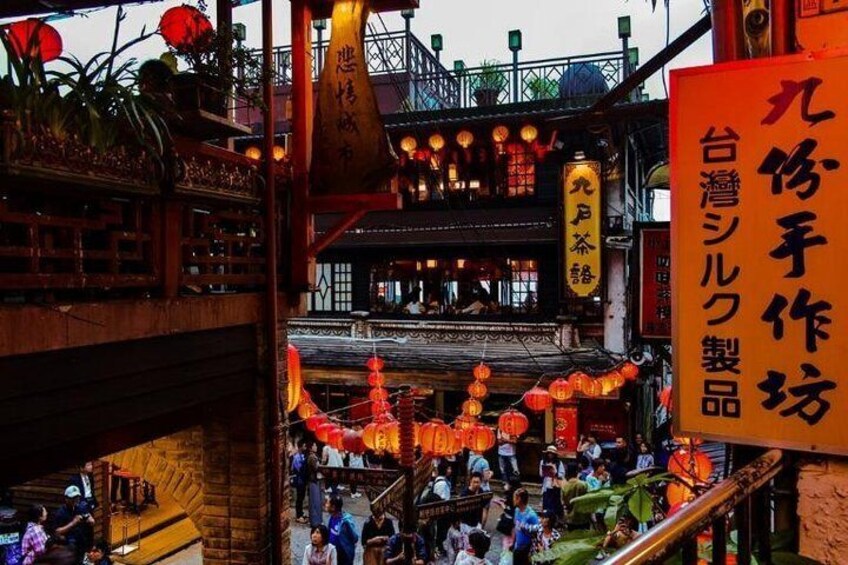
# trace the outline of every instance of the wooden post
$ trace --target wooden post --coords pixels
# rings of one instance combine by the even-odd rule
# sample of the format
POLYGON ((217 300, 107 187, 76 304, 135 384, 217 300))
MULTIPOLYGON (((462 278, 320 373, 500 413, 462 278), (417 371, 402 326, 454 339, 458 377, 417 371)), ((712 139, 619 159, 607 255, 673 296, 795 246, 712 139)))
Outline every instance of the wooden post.
POLYGON ((161 228, 162 232, 160 257, 162 262, 161 266, 163 294, 165 298, 174 298, 178 296, 181 271, 182 267, 182 241, 183 219, 183 204, 177 201, 165 200, 162 206, 162 219, 161 228))
POLYGON ((715 63, 739 60, 744 58, 744 39, 742 27, 741 3, 736 0, 712 0, 713 55, 715 63))
POLYGON ((307 212, 307 203, 309 191, 309 170, 312 152, 313 109, 312 54, 311 28, 312 16, 311 9, 306 0, 292 0, 292 137, 293 146, 292 157, 293 179, 290 207, 290 235, 291 263, 289 267, 290 276, 289 287, 292 293, 289 299, 292 304, 300 303, 300 294, 308 290, 310 279, 307 251, 311 242, 312 224, 312 215, 307 212))
POLYGON ((398 413, 400 428, 400 445, 401 449, 400 466, 405 478, 403 498, 403 518, 402 531, 404 535, 404 551, 407 563, 414 563, 415 545, 412 536, 415 532, 417 521, 415 502, 415 466, 414 425, 414 401, 411 391, 407 388, 400 397, 398 403, 398 413))
POLYGON ((780 56, 794 53, 795 49, 794 40, 794 6, 795 2, 792 0, 771 0, 770 9, 770 18, 771 44, 772 56, 780 56))

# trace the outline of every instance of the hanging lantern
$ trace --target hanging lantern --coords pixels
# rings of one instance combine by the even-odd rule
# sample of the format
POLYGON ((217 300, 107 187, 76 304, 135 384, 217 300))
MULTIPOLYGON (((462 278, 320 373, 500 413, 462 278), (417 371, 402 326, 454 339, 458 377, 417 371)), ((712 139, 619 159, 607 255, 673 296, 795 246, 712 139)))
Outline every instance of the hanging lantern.
POLYGON ((494 447, 496 440, 494 431, 489 427, 481 424, 477 424, 464 432, 463 436, 464 442, 464 446, 469 449, 478 453, 483 453, 494 447))
POLYGON ((660 405, 664 407, 668 412, 672 411, 672 386, 667 386, 660 392, 659 397, 659 401, 660 405))
POLYGON ((584 392, 583 389, 586 383, 587 383, 592 379, 587 374, 581 371, 577 371, 568 376, 570 377, 568 379, 571 385, 574 392, 584 392))
POLYGON ((543 412, 552 406, 552 400, 548 391, 540 387, 536 386, 526 392, 524 396, 524 403, 529 409, 535 412, 543 412))
POLYGON ((387 390, 381 387, 374 387, 369 393, 369 399, 374 402, 387 401, 389 394, 387 390))
POLYGON ((455 429, 462 431, 465 431, 477 424, 477 418, 473 416, 469 415, 463 415, 455 418, 454 425, 455 429))
POLYGON ((391 404, 386 401, 377 401, 371 403, 371 411, 373 416, 378 416, 390 412, 391 408, 391 404))
POLYGON ((343 439, 346 432, 344 428, 337 426, 329 432, 328 436, 327 443, 334 448, 340 451, 344 449, 343 443, 343 439))
POLYGON ((36 18, 30 18, 9 24, 5 29, 11 48, 16 56, 20 58, 27 56, 33 59, 39 58, 44 63, 57 59, 62 54, 63 44, 61 36, 57 30, 50 25, 36 18))
POLYGON ((474 135, 470 131, 466 130, 461 130, 457 135, 456 140, 459 145, 464 149, 468 149, 472 144, 474 140, 474 135))
POLYGON ((366 447, 363 440, 363 432, 355 430, 347 429, 344 433, 342 440, 342 446, 344 450, 352 453, 359 454, 363 453, 365 451, 366 447))
POLYGON ((620 388, 624 386, 626 382, 626 380, 622 373, 618 370, 613 370, 607 374, 607 378, 611 380, 615 388, 620 388))
POLYGON ((339 427, 337 425, 328 421, 325 421, 316 428, 315 432, 316 439, 322 443, 328 443, 330 433, 339 427))
POLYGON ((273 148, 273 159, 277 162, 282 161, 286 157, 286 153, 285 148, 281 146, 275 145, 273 148))
POLYGON ((472 398, 463 402, 462 406, 463 414, 474 417, 478 416, 482 413, 483 409, 482 403, 478 400, 472 398))
POLYGON ((476 380, 481 381, 486 381, 491 375, 491 368, 482 362, 473 368, 473 375, 476 380))
POLYGON ((510 408, 500 415, 498 421, 498 427, 502 433, 512 436, 522 436, 529 428, 529 420, 524 414, 514 409, 510 408))
POLYGON ((574 393, 573 389, 569 381, 563 378, 558 378, 549 385, 548 391, 551 397, 554 402, 562 403, 571 399, 574 393))
POLYGON ((288 344, 287 351, 287 412, 292 412, 300 405, 301 393, 303 387, 300 356, 296 347, 292 344, 288 344))
POLYGON ((297 412, 298 416, 303 420, 307 420, 313 416, 317 414, 318 410, 317 406, 310 400, 307 400, 300 403, 297 408, 297 412))
POLYGON ((432 151, 439 152, 445 145, 445 140, 443 136, 439 134, 433 134, 428 141, 429 146, 434 150, 432 151))
POLYGON ((468 386, 467 390, 470 396, 474 399, 481 399, 485 397, 488 393, 488 389, 486 385, 479 381, 475 381, 468 386))
POLYGON ((384 429, 387 439, 387 446, 386 450, 395 455, 400 454, 400 424, 397 420, 384 424, 384 429))
POLYGON ((627 361, 619 367, 619 372, 624 376, 625 380, 632 381, 636 380, 639 374, 639 367, 633 363, 629 361, 627 361))
POLYGON ((409 155, 409 158, 412 159, 417 148, 417 140, 411 136, 407 136, 402 138, 400 142, 400 148, 409 155))
POLYGON ((600 379, 596 378, 587 377, 587 379, 583 382, 582 387, 582 391, 585 396, 592 398, 596 398, 604 394, 604 387, 600 379))
POLYGON ((377 371, 372 371, 367 378, 367 382, 370 387, 380 387, 384 386, 385 382, 385 378, 383 374, 377 371))
POLYGON ((595 380, 600 383, 602 392, 601 393, 602 396, 607 396, 616 390, 615 381, 613 377, 609 375, 605 375, 595 380))
POLYGON ((711 460, 705 453, 698 451, 692 451, 685 449, 679 449, 673 453, 668 463, 668 471, 673 474, 687 481, 697 481, 704 482, 711 476, 713 469, 713 465, 711 460))
POLYGON ((388 446, 388 437, 386 427, 387 422, 383 421, 374 421, 365 426, 362 437, 364 443, 367 448, 377 452, 382 452, 387 450, 388 446))
POLYGON ((673 436, 674 442, 684 448, 692 450, 703 444, 703 439, 698 437, 678 436, 673 436))
POLYGON ((538 130, 535 126, 527 124, 520 131, 520 138, 527 143, 532 143, 537 139, 538 135, 538 130))
POLYGON ((456 435, 451 427, 439 419, 434 419, 421 426, 420 435, 421 448, 424 453, 429 455, 440 456, 447 454, 451 454, 456 440, 456 435))
POLYGON ((308 430, 313 433, 316 433, 318 427, 322 425, 328 421, 328 417, 322 413, 318 412, 306 419, 305 423, 308 430))
POLYGON ((160 18, 159 31, 166 43, 179 52, 198 52, 203 50, 213 38, 213 28, 211 22, 205 14, 196 8, 187 5, 183 5, 167 10, 160 18))
POLYGON ((245 151, 245 156, 253 160, 261 160, 262 156, 262 152, 259 147, 253 146, 249 146, 245 151))
POLYGON ((501 144, 505 142, 508 138, 510 133, 508 128, 502 125, 494 128, 492 132, 492 137, 495 142, 501 144))
POLYGON ((686 485, 676 482, 672 482, 668 484, 666 492, 666 499, 669 505, 673 507, 678 504, 682 504, 689 502, 695 498, 695 494, 693 490, 686 485))
POLYGON ((368 359, 366 363, 366 367, 373 372, 377 372, 381 371, 384 367, 384 360, 376 355, 368 359))

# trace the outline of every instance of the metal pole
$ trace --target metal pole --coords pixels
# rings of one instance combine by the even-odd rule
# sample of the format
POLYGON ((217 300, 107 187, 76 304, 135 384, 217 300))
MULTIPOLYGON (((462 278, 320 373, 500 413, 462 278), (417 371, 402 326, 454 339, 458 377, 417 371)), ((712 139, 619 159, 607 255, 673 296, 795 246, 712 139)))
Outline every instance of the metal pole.
POLYGON ((415 504, 415 457, 414 434, 414 400, 408 387, 401 395, 398 402, 398 415, 400 427, 400 466, 405 479, 403 498, 403 518, 402 531, 404 535, 404 552, 407 563, 413 563, 415 547, 413 537, 415 533, 417 520, 415 504))
POLYGON ((319 77, 324 65, 323 42, 323 29, 319 28, 317 31, 317 42, 318 46, 317 51, 317 73, 319 77))
POLYGON ((411 50, 412 46, 411 21, 411 17, 405 17, 405 36, 404 40, 405 56, 405 69, 408 80, 408 98, 411 106, 411 110, 417 109, 416 92, 415 76, 412 69, 412 54, 411 50))
POLYGON ((512 70, 513 80, 513 102, 515 103, 519 102, 519 96, 520 90, 518 82, 518 73, 519 53, 518 49, 514 49, 513 52, 512 70))
POLYGON ((282 504, 284 466, 283 447, 283 416, 281 412, 280 391, 284 390, 279 355, 280 342, 277 265, 278 261, 277 231, 278 221, 275 180, 275 164, 273 156, 275 126, 274 89, 272 78, 273 58, 273 0, 262 0, 263 99, 265 108, 263 117, 264 141, 265 209, 266 283, 265 326, 267 359, 266 386, 266 399, 270 422, 271 448, 270 490, 271 532, 272 545, 271 550, 272 564, 279 565, 283 564, 283 531, 285 520, 282 504))
MULTIPOLYGON (((623 80, 625 80, 630 76, 631 68, 630 70, 629 51, 629 37, 625 35, 622 39, 622 59, 623 67, 622 65, 623 80)), ((627 92, 627 97, 629 101, 633 101, 633 91, 627 92)))
POLYGON ((744 58, 744 39, 742 27, 741 8, 741 3, 736 0, 712 0, 713 55, 715 63, 739 60, 744 58))

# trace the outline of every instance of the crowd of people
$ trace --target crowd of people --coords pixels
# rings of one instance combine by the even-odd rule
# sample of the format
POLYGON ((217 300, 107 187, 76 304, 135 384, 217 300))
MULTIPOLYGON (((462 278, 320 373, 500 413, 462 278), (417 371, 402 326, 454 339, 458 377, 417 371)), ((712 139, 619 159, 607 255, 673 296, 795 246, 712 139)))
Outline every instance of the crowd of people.
POLYGON ((93 513, 98 506, 93 475, 93 464, 88 462, 79 466, 78 472, 73 475, 65 489, 62 504, 52 514, 42 505, 34 505, 28 510, 25 529, 21 538, 19 562, 23 565, 112 565, 108 544, 103 540, 95 540, 94 535, 96 522, 93 513))
MULTIPOLYGON (((529 491, 522 482, 516 455, 516 438, 498 432, 497 471, 502 483, 502 497, 494 497, 492 503, 458 515, 435 519, 426 524, 419 524, 414 534, 403 534, 390 517, 378 512, 370 516, 359 533, 355 520, 343 509, 342 486, 326 480, 322 489, 319 465, 381 468, 387 462, 374 455, 366 457, 348 454, 347 458, 331 446, 324 446, 320 453, 315 441, 301 441, 291 454, 292 483, 296 491, 295 513, 298 522, 311 525, 311 543, 304 552, 302 565, 352 565, 357 545, 361 543, 365 565, 403 563, 404 540, 411 546, 416 564, 445 563, 456 565, 491 565, 486 557, 492 543, 491 532, 497 531, 501 540, 501 564, 528 565, 535 555, 549 550, 565 531, 590 530, 605 534, 599 548, 618 549, 638 535, 637 525, 624 518, 608 532, 601 515, 583 512, 571 503, 575 498, 599 489, 626 482, 629 472, 654 467, 652 449, 637 433, 633 448, 624 436, 616 438, 614 446, 604 450, 593 435, 580 436, 575 460, 562 460, 555 445, 546 447, 539 458, 538 477, 525 477, 526 481, 541 485, 541 502, 533 508, 529 491), (501 510, 496 520, 489 521, 491 505, 495 505, 501 510), (322 507, 329 514, 328 522, 322 523, 322 507), (303 506, 308 494, 308 518, 303 506)), ((466 457, 435 458, 431 480, 416 501, 421 504, 491 492, 495 472, 484 454, 470 451, 466 457)), ((352 499, 360 496, 355 485, 350 485, 352 499)))

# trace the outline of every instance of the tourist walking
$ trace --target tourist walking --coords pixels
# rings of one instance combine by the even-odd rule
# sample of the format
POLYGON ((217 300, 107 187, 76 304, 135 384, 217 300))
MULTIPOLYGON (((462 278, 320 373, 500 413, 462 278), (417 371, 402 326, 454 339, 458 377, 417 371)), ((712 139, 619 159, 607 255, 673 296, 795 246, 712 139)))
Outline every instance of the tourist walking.
POLYGON ((559 484, 565 477, 565 468, 559 457, 558 452, 555 446, 549 445, 542 455, 539 465, 539 473, 542 483, 542 508, 557 517, 562 517, 562 505, 559 484))
MULTIPOLYGON (((361 454, 351 453, 348 454, 348 467, 352 469, 361 469, 365 468, 364 456, 361 454)), ((354 482, 350 482, 350 493, 352 499, 361 498, 363 493, 358 492, 358 485, 354 482)))
POLYGON ((319 482, 319 470, 320 462, 317 455, 317 444, 313 441, 308 442, 307 471, 307 479, 309 502, 309 517, 310 527, 314 528, 322 523, 323 494, 322 494, 319 482))
POLYGON ((338 565, 336 548, 329 542, 329 532, 327 527, 321 524, 312 527, 310 537, 311 544, 306 547, 303 557, 301 565, 338 565))
POLYGON ((537 514, 529 505, 529 495, 527 489, 520 488, 514 492, 514 525, 513 560, 514 565, 530 565, 530 554, 532 550, 534 537, 534 526, 538 526, 540 522, 537 514))
POLYGON ((327 510, 330 515, 328 522, 329 538, 329 543, 336 547, 338 565, 353 565, 356 552, 356 546, 359 541, 359 536, 354 519, 348 512, 343 511, 343 501, 341 497, 336 496, 329 499, 327 505, 327 510))
POLYGON ((306 445, 306 442, 301 440, 298 444, 297 450, 291 460, 291 481, 292 485, 295 489, 295 509, 296 521, 303 524, 307 522, 304 512, 304 503, 309 482, 309 472, 307 462, 308 457, 306 445))
POLYGON ((498 455, 499 469, 502 481, 506 482, 512 479, 520 479, 520 475, 516 455, 516 437, 498 430, 497 438, 498 446, 498 455))

